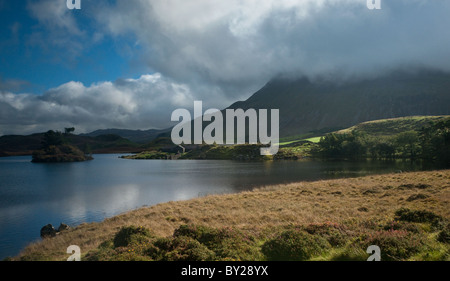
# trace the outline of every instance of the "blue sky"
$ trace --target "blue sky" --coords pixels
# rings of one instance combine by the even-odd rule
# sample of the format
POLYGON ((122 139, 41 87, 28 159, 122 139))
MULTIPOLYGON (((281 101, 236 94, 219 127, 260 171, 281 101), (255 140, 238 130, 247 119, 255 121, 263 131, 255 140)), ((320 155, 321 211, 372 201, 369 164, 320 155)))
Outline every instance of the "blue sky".
MULTIPOLYGON (((129 63, 133 56, 123 50, 128 42, 121 41, 117 42, 112 37, 104 36, 99 42, 87 44, 87 48, 83 48, 74 55, 71 51, 67 52, 64 46, 48 44, 42 47, 33 34, 48 32, 47 28, 35 18, 29 9, 29 1, 22 0, 10 1, 3 0, 0 6, 0 23, 2 27, 0 34, 0 43, 1 60, 0 77, 4 80, 19 80, 28 83, 23 85, 23 90, 38 94, 46 90, 74 80, 82 82, 87 85, 100 81, 109 81, 124 77, 132 77, 139 75, 131 69, 129 63)), ((82 10, 74 10, 70 11, 78 24, 82 26, 84 32, 91 34, 95 33, 95 27, 87 16, 90 12, 89 5, 84 5, 82 10)), ((42 40, 51 38, 42 34, 42 40)))
POLYGON ((0 0, 0 134, 26 134, 74 126, 77 133, 109 128, 144 129, 169 127, 172 110, 179 108, 192 109, 195 100, 203 101, 204 108, 224 108, 238 100, 246 99, 275 76, 306 77, 313 79, 319 76, 337 80, 371 77, 396 69, 432 68, 450 72, 450 0, 381 0, 382 10, 369 10, 365 0, 81 0, 82 10, 68 10, 65 0, 0 0))

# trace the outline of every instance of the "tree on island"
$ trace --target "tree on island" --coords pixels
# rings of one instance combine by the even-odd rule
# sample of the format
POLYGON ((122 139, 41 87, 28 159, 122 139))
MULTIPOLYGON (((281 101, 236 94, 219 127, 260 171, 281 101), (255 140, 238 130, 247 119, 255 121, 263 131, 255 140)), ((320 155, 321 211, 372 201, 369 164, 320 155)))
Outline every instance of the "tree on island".
POLYGON ((85 153, 75 146, 69 144, 65 136, 69 134, 75 130, 75 128, 65 128, 65 134, 58 131, 50 130, 43 135, 42 146, 42 150, 34 151, 33 154, 32 162, 76 162, 89 160, 94 159, 89 155, 88 157, 85 153))
POLYGON ((65 134, 67 135, 72 134, 75 130, 75 128, 73 127, 69 128, 65 128, 65 134))
POLYGON ((43 148, 44 149, 45 149, 51 146, 56 146, 61 145, 65 143, 65 141, 64 137, 62 133, 58 131, 57 131, 50 130, 44 134, 44 137, 42 142, 43 148))

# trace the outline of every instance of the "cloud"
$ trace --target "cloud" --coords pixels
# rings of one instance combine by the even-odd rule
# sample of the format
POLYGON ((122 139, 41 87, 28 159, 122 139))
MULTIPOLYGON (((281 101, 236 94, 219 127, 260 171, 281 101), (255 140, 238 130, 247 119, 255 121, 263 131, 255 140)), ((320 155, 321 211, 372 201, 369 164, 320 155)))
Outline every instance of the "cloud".
POLYGON ((27 7, 33 17, 37 19, 40 23, 44 25, 48 28, 54 30, 63 30, 67 32, 71 35, 82 35, 83 32, 78 28, 78 25, 71 12, 66 5, 66 1, 43 0, 39 1, 28 2, 27 7))
POLYGON ((38 22, 32 26, 32 31, 27 37, 27 44, 33 47, 37 47, 51 55, 52 60, 60 63, 73 64, 78 59, 87 53, 89 49, 98 44, 103 40, 104 34, 98 31, 95 22, 95 12, 102 4, 93 1, 81 10, 69 10, 65 0, 43 0, 35 1, 27 0, 26 8, 30 16, 38 22))
POLYGON ((16 94, 4 91, 0 93, 0 135, 7 134, 43 132, 50 129, 59 130, 69 126, 75 126, 78 133, 87 132, 101 128, 123 128, 134 129, 157 128, 166 128, 173 125, 170 121, 172 111, 178 108, 193 108, 193 94, 188 86, 177 83, 158 74, 151 75, 143 75, 137 79, 123 79, 112 82, 102 82, 87 86, 79 82, 70 82, 49 90, 42 95, 26 94, 16 94))
POLYGON ((65 8, 65 1, 42 0, 29 2, 28 9, 38 23, 30 40, 43 48, 50 46, 62 47, 71 54, 64 56, 76 59, 94 44, 106 37, 113 38, 133 54, 130 65, 145 65, 146 73, 158 73, 151 75, 144 75, 137 79, 123 79, 112 82, 101 82, 88 86, 75 82, 69 82, 38 96, 29 94, 13 94, 14 90, 5 86, 0 96, 0 133, 39 131, 73 125, 84 131, 107 127, 136 128, 166 127, 172 109, 179 107, 191 107, 194 100, 203 100, 205 107, 224 108, 238 99, 245 99, 277 75, 308 76, 312 78, 319 76, 346 78, 364 75, 371 75, 396 68, 428 67, 450 71, 450 1, 424 0, 382 0, 382 10, 368 10, 365 0, 180 0, 84 1, 79 16, 65 8))
POLYGON ((78 16, 66 7, 65 1, 43 0, 29 2, 28 8, 32 16, 38 20, 42 29, 34 33, 31 42, 39 42, 44 49, 48 43, 65 48, 73 55, 65 55, 66 59, 75 57, 106 36, 115 38, 121 44, 128 42, 128 50, 139 57, 132 63, 146 65, 148 72, 156 72, 180 82, 195 86, 218 88, 230 99, 248 96, 273 77, 282 74, 315 76, 336 74, 350 76, 371 73, 401 66, 427 66, 450 71, 450 35, 448 29, 450 25, 450 2, 431 0, 382 0, 382 10, 368 10, 365 0, 209 0, 170 0, 90 1, 83 4, 78 16))
POLYGON ((143 0, 139 1, 120 1, 99 11, 98 18, 109 34, 118 37, 133 34, 144 50, 142 56, 150 68, 180 81, 200 81, 222 87, 228 95, 240 96, 246 90, 281 73, 293 73, 313 76, 336 72, 351 75, 405 65, 435 66, 446 70, 450 69, 449 1, 421 0, 402 0, 382 1, 382 10, 369 10, 366 6, 366 0, 268 0, 264 1, 250 0, 245 1, 233 0, 226 1, 196 0, 143 0), (241 89, 239 93, 229 92, 241 89))
POLYGON ((28 81, 16 79, 3 79, 0 75, 0 92, 3 91, 11 91, 15 92, 20 91, 25 88, 26 88, 31 85, 30 84, 28 81))

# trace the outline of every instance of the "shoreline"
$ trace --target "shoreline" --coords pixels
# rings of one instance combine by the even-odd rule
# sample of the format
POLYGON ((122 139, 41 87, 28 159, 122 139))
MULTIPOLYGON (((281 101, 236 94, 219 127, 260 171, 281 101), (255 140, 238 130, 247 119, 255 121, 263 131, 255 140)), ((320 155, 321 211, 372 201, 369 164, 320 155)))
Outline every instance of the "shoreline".
POLYGON ((291 224, 321 223, 328 221, 339 223, 354 219, 382 220, 393 215, 398 208, 403 207, 433 211, 446 219, 450 219, 450 170, 435 170, 431 171, 396 173, 349 178, 316 181, 267 186, 244 192, 229 194, 214 195, 181 201, 172 201, 151 206, 138 208, 110 218, 98 223, 84 223, 56 237, 28 245, 12 260, 64 260, 68 257, 65 251, 68 245, 79 245, 83 254, 93 251, 103 242, 113 237, 121 227, 134 225, 146 227, 159 236, 166 237, 170 236, 176 228, 186 224, 205 225, 212 227, 232 227, 248 233, 256 233, 268 228, 291 224), (423 194, 421 199, 407 201, 417 194, 423 194), (428 186, 424 189, 401 187, 408 186, 428 186))

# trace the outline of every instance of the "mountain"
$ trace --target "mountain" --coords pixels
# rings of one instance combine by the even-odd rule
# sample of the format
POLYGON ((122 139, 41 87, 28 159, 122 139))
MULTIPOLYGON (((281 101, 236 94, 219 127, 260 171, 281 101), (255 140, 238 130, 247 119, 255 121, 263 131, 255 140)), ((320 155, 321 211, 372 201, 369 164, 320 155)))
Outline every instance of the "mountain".
MULTIPOLYGON (((436 71, 423 70, 414 72, 395 72, 370 79, 349 80, 345 82, 331 82, 327 80, 310 80, 306 78, 293 79, 283 78, 276 78, 270 81, 262 88, 245 101, 239 101, 231 105, 228 109, 280 109, 280 135, 286 142, 291 135, 296 140, 295 136, 302 135, 319 135, 351 127, 364 122, 376 120, 412 116, 427 116, 450 115, 450 74, 436 71)), ((170 143, 171 128, 160 130, 128 130, 116 129, 98 130, 87 134, 70 136, 70 141, 82 150, 87 144, 94 153, 119 152, 138 152, 154 147, 177 148, 170 143)), ((40 149, 43 134, 36 134, 28 136, 6 136, 0 137, 0 156, 31 154, 33 150, 40 149)), ((204 128, 208 122, 203 123, 204 128)))
POLYGON ((273 79, 257 92, 245 101, 238 101, 228 108, 233 109, 241 108, 245 110, 250 108, 261 109, 280 109, 280 136, 300 135, 313 131, 329 132, 349 127, 363 122, 381 119, 421 115, 450 115, 450 74, 441 72, 425 70, 414 72, 394 72, 387 75, 371 79, 363 79, 338 83, 322 80, 311 81, 305 78, 296 79, 280 78, 273 79))
POLYGON ((84 136, 95 137, 103 135, 117 135, 121 137, 129 140, 133 142, 141 144, 148 143, 157 138, 160 134, 166 133, 170 131, 170 129, 156 130, 157 129, 143 130, 138 130, 116 129, 104 129, 102 130, 97 130, 90 133, 84 134, 80 134, 80 136, 84 136))

